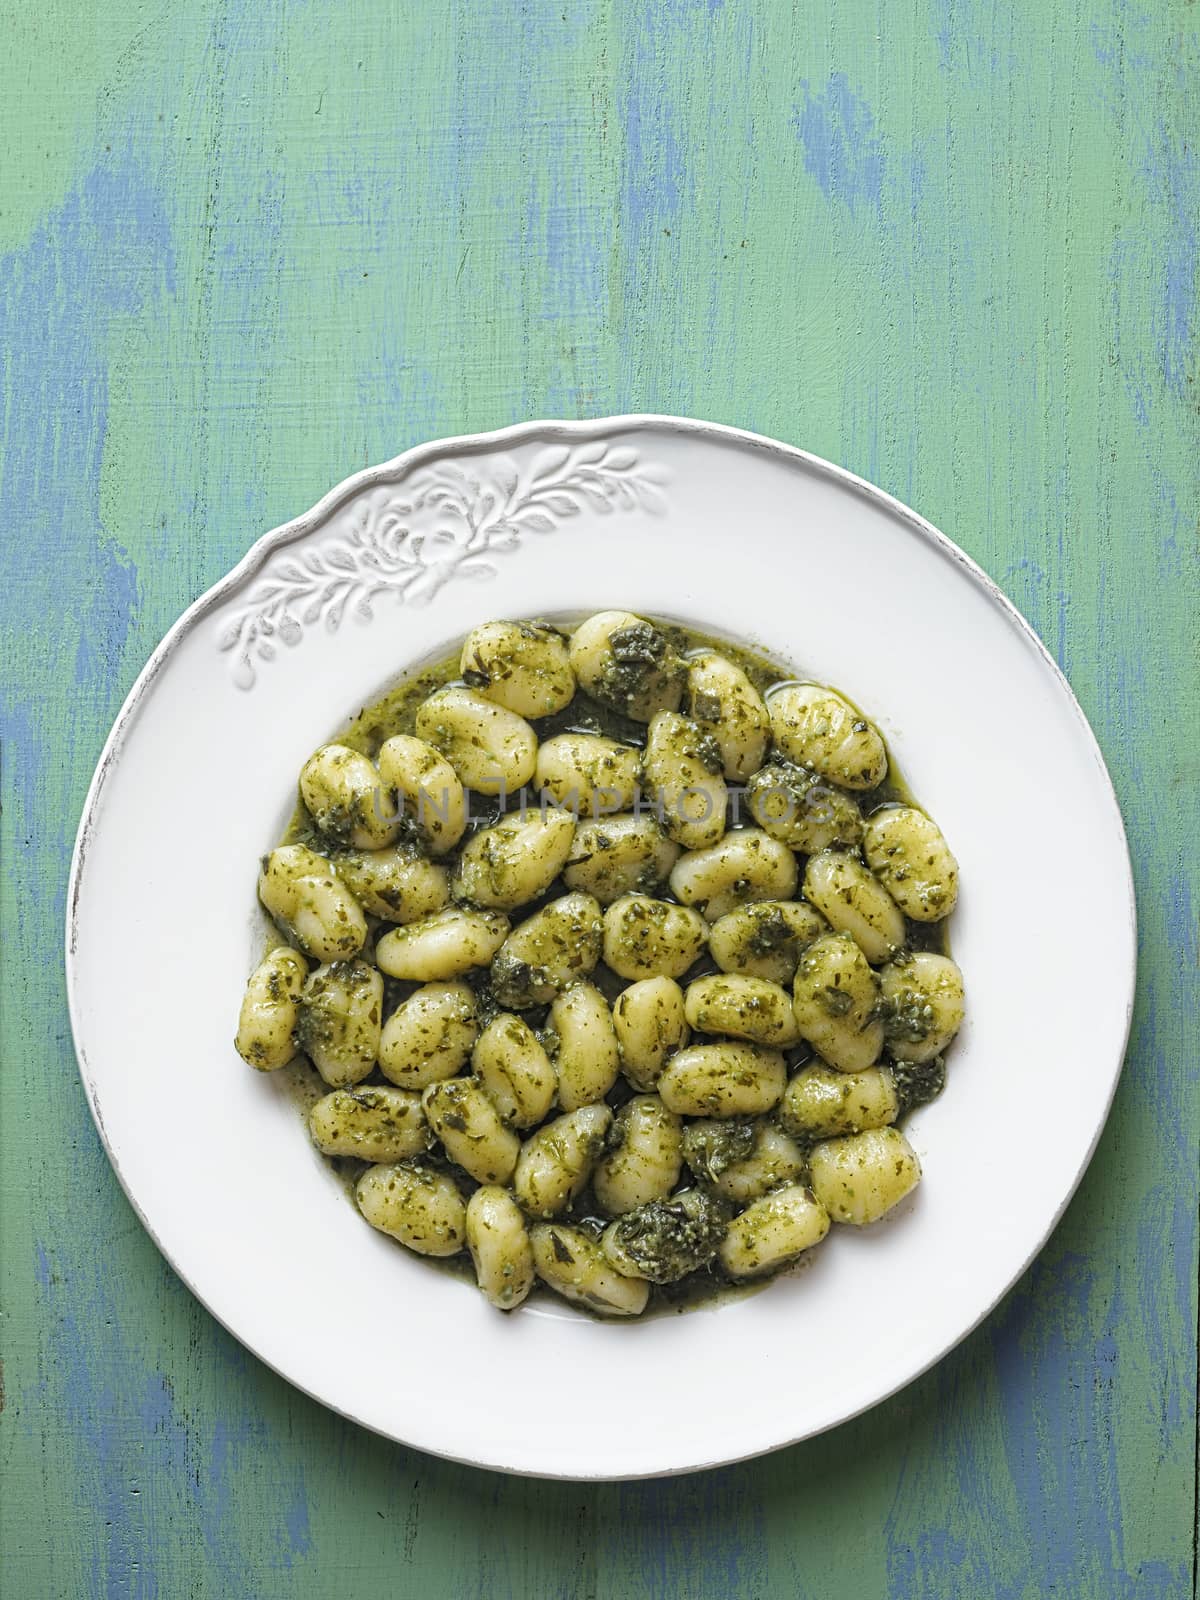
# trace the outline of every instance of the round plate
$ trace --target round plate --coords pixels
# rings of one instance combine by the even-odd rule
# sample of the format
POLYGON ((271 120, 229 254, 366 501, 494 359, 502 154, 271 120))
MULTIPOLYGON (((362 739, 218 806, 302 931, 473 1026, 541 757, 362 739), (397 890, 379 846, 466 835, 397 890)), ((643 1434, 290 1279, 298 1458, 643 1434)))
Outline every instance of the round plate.
POLYGON ((311 1396, 388 1437, 461 1461, 546 1477, 611 1478, 673 1473, 743 1458, 818 1433, 878 1402, 935 1362, 983 1318, 1046 1241, 1093 1153, 1119 1074, 1132 1006, 1136 934, 1126 838, 1100 752, 1070 689, 1022 617, 963 553, 909 509, 838 468, 789 447, 728 428, 668 418, 630 417, 587 423, 543 423, 425 446, 347 480, 307 515, 269 534, 174 626, 141 674, 112 731, 86 801, 71 874, 67 967, 72 1025, 88 1101, 118 1177, 148 1230, 193 1292, 251 1350, 311 1396), (908 1125, 926 1177, 910 1202, 870 1230, 839 1229, 802 1269, 727 1304, 628 1325, 603 1324, 554 1303, 500 1316, 469 1286, 367 1228, 311 1144, 281 1082, 246 1069, 231 1044, 242 989, 263 937, 253 894, 258 859, 285 825, 303 759, 399 676, 491 617, 574 614, 613 606, 646 612, 759 645, 805 674, 840 687, 880 724, 901 769, 940 822, 961 864, 962 894, 951 932, 970 1007, 943 1096, 908 1125))

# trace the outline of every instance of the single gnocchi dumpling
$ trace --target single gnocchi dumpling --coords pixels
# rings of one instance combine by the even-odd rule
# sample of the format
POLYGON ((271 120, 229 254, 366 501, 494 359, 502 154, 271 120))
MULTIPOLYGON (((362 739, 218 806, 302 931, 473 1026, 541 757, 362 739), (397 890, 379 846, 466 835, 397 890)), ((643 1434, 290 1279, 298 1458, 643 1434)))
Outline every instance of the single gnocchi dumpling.
POLYGON ((391 794, 373 763, 364 754, 334 742, 316 752, 302 768, 299 781, 300 795, 318 830, 334 842, 365 850, 381 848, 395 841, 401 821, 391 794))
POLYGON ((529 1230, 537 1276, 553 1291, 602 1315, 637 1316, 645 1309, 649 1296, 649 1283, 620 1274, 611 1264, 597 1240, 580 1228, 557 1223, 542 1223, 529 1230))
POLYGON ((625 815, 584 820, 578 825, 563 876, 568 887, 592 894, 601 905, 607 905, 627 894, 636 892, 653 895, 662 887, 679 856, 679 846, 667 838, 653 815, 625 815))
POLYGON ((636 1096, 619 1109, 607 1139, 608 1151, 593 1173, 593 1186, 597 1201, 606 1215, 617 1216, 654 1200, 666 1198, 675 1187, 682 1165, 683 1122, 677 1114, 668 1110, 657 1095, 648 1094, 636 1096))
POLYGON ((810 683, 782 685, 768 697, 767 705, 775 744, 788 760, 812 769, 832 783, 853 791, 875 788, 886 777, 888 763, 885 745, 877 729, 849 702, 830 688, 810 683))
POLYGON ((502 1187, 488 1185, 476 1190, 467 1204, 465 1221, 467 1243, 480 1289, 491 1304, 501 1310, 513 1310, 524 1301, 532 1288, 535 1276, 531 1243, 522 1213, 512 1196, 502 1187))
POLYGON ((822 913, 835 931, 850 935, 872 964, 882 963, 903 946, 906 935, 904 916, 885 888, 856 855, 838 850, 829 850, 809 858, 804 877, 805 898, 822 913))
POLYGON ((595 699, 639 722, 647 723, 661 710, 675 711, 681 701, 686 675, 685 664, 664 632, 653 624, 627 611, 608 611, 594 615, 578 626, 570 641, 570 662, 580 685, 595 699))
POLYGON ((834 1221, 860 1226, 874 1222, 896 1206, 920 1181, 921 1165, 906 1137, 895 1127, 883 1127, 817 1143, 810 1153, 811 1188, 834 1221))
POLYGON ((469 688, 451 686, 434 691, 422 704, 416 715, 416 734, 444 754, 464 787, 489 796, 513 794, 534 776, 538 740, 528 721, 469 688))
POLYGON ((620 1069, 620 1053, 610 1008, 603 994, 591 983, 582 980, 556 996, 549 1009, 546 1034, 550 1043, 557 1079, 557 1102, 565 1112, 603 1099, 616 1082, 620 1069))
POLYGON ((457 845, 465 830, 468 818, 464 789, 454 768, 441 752, 424 740, 406 735, 396 735, 385 742, 379 750, 378 763, 381 776, 403 803, 405 812, 413 820, 427 847, 434 856, 444 855, 457 845))
POLYGON ((475 996, 467 984, 459 982, 437 982, 422 986, 400 1004, 383 1025, 379 1049, 379 1068, 390 1081, 406 1089, 419 1090, 434 1082, 455 1076, 465 1066, 479 1032, 475 996))
POLYGON ((520 1140, 506 1125, 478 1079, 467 1077, 455 1077, 430 1084, 423 1092, 422 1103, 429 1126, 450 1159, 479 1183, 502 1184, 510 1181, 520 1150, 520 1140))
POLYGON ((544 741, 538 751, 535 772, 535 782, 540 794, 579 818, 614 815, 625 811, 633 804, 638 792, 642 755, 640 750, 606 737, 582 732, 563 732, 544 741))
POLYGON ((674 1283, 710 1264, 726 1234, 727 1208, 711 1194, 698 1188, 649 1202, 616 1218, 605 1230, 600 1244, 610 1263, 623 1275, 662 1284, 674 1283))
POLYGON ((249 1065, 261 1071, 277 1070, 292 1061, 297 1053, 295 1034, 298 1016, 298 1001, 303 988, 308 969, 303 957, 289 947, 283 946, 271 951, 257 967, 248 982, 241 1008, 235 1046, 242 1057, 249 1065))
POLYGON ((562 1115, 539 1129, 522 1145, 513 1177, 513 1188, 518 1201, 529 1215, 544 1218, 557 1216, 579 1195, 587 1183, 602 1152, 613 1114, 606 1104, 594 1104, 562 1115))
POLYGON ((526 719, 551 715, 567 706, 575 694, 575 677, 569 661, 567 642, 558 630, 548 625, 535 622, 490 622, 475 629, 467 636, 461 655, 460 667, 465 684, 485 697, 526 719))
POLYGON ((455 1182, 447 1175, 417 1161, 371 1166, 360 1178, 356 1187, 356 1200, 363 1217, 372 1226, 394 1238, 418 1254, 441 1257, 458 1254, 466 1240, 466 1209, 455 1182))
POLYGON ((965 1007, 962 972, 951 958, 931 952, 914 952, 903 960, 884 967, 880 973, 884 1029, 889 1053, 896 1062, 927 1063, 946 1050, 962 1024, 965 1007))
POLYGON ((687 681, 684 708, 686 715, 715 740, 720 750, 726 779, 744 781, 763 764, 770 735, 770 719, 762 698, 744 671, 717 651, 703 649, 687 656, 687 681))
POLYGON ((503 944, 509 932, 509 921, 502 912, 450 906, 417 921, 384 934, 376 946, 376 960, 380 969, 390 977, 418 983, 426 983, 456 978, 473 969, 486 966, 503 944))
POLYGON ((782 986, 763 979, 722 973, 698 978, 690 984, 685 995, 685 1014, 691 1028, 700 1033, 720 1035, 778 1048, 788 1048, 800 1042, 791 996, 782 986))
POLYGON ((957 901, 958 865, 940 829, 927 815, 911 806, 888 806, 872 814, 867 826, 863 847, 868 865, 904 913, 916 921, 931 922, 949 915, 957 901))
POLYGON ((826 1062, 844 1072, 860 1072, 874 1064, 883 1048, 883 1023, 878 1019, 879 981, 855 941, 846 934, 828 934, 815 941, 801 957, 794 983, 794 1010, 799 1031, 826 1062))
POLYGON ((777 1270, 793 1261, 824 1238, 830 1227, 830 1215, 811 1190, 797 1182, 779 1188, 755 1201, 732 1222, 720 1250, 721 1264, 733 1278, 756 1277, 777 1270))
POLYGON ((752 774, 746 785, 747 804, 753 818, 768 835, 795 850, 813 854, 837 844, 856 846, 863 838, 863 818, 856 799, 813 771, 777 757, 752 774))
POLYGON ((322 965, 307 977, 300 999, 296 1031, 297 1042, 325 1081, 335 1088, 357 1083, 371 1072, 379 1056, 383 1005, 383 981, 378 971, 363 959, 355 959, 322 965))
POLYGON ((817 1063, 800 1070, 790 1081, 778 1111, 780 1123, 791 1135, 810 1141, 880 1127, 894 1122, 900 1109, 891 1074, 876 1067, 859 1072, 840 1072, 817 1063))
POLYGON ((462 851, 454 881, 455 897, 490 909, 513 910, 541 896, 557 878, 571 854, 576 819, 565 810, 549 807, 543 810, 517 811, 476 832, 462 851))
POLYGON ((773 1121, 762 1119, 750 1123, 699 1121, 689 1124, 690 1142, 685 1142, 685 1157, 699 1180, 709 1182, 716 1192, 737 1206, 745 1206, 782 1184, 806 1177, 807 1159, 798 1143, 773 1121), (742 1135, 741 1139, 725 1141, 721 1137, 721 1129, 742 1135))
POLYGON ((505 940, 492 960, 491 979, 493 992, 501 1005, 517 1011, 550 1002, 557 993, 594 971, 600 959, 603 928, 600 905, 589 895, 574 891, 549 903, 517 926, 505 940))
POLYGON ((603 953, 606 964, 619 976, 632 981, 661 976, 676 978, 682 976, 700 955, 704 947, 707 929, 702 917, 694 910, 639 894, 623 896, 606 909, 603 919, 603 953))
POLYGON ((698 907, 708 922, 714 922, 746 903, 764 900, 789 900, 798 882, 798 865, 791 850, 759 829, 741 828, 728 833, 717 843, 704 849, 690 851, 679 857, 670 876, 671 891, 684 903, 698 907))
POLYGON ((326 1156, 352 1158, 374 1163, 390 1163, 425 1153, 432 1141, 419 1094, 396 1088, 361 1084, 353 1088, 336 1090, 314 1103, 309 1112, 309 1132, 315 1146, 326 1156))
POLYGON ((717 1118, 754 1116, 769 1111, 779 1102, 787 1082, 783 1055, 778 1051, 742 1042, 724 1041, 687 1046, 671 1057, 658 1080, 658 1092, 665 1106, 681 1115, 717 1118))
POLYGON ((542 1044, 524 1019, 510 1013, 500 1013, 491 1019, 481 1033, 472 1053, 472 1068, 506 1122, 521 1129, 535 1126, 545 1118, 554 1102, 557 1086, 554 1069, 542 1044))
POLYGON ((720 752, 710 735, 703 733, 697 724, 673 712, 658 712, 650 723, 643 761, 643 773, 647 791, 655 803, 658 820, 668 836, 690 852, 713 845, 725 834, 727 791, 720 752))
POLYGON ((310 958, 323 962, 352 957, 361 950, 368 934, 366 922, 361 906, 333 869, 329 861, 304 845, 279 846, 264 859, 258 885, 259 898, 265 909, 310 958))
POLYGON ((660 976, 643 979, 633 983, 618 996, 613 1007, 613 1022, 619 1045, 623 1074, 636 1089, 648 1091, 654 1088, 669 1056, 688 1042, 690 1031, 686 1021, 684 993, 674 979, 660 976))
POLYGON ((708 939, 710 954, 723 971, 767 980, 783 985, 792 982, 803 951, 829 930, 824 918, 803 901, 762 901, 750 903, 724 915, 713 924, 708 939))
POLYGON ((449 900, 449 877, 446 868, 431 861, 412 845, 400 843, 384 849, 343 853, 331 859, 334 869, 366 912, 388 922, 406 924, 430 915, 446 906, 449 900))

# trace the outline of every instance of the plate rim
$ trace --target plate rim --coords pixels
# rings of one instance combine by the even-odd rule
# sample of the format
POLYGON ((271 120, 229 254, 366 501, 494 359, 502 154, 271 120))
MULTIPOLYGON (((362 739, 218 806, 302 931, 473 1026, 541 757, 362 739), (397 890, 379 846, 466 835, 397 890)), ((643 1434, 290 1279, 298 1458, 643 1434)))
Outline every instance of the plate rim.
POLYGON ((980 1327, 1017 1283, 1050 1240, 1088 1170, 1107 1124, 1125 1063, 1135 1006, 1138 962, 1138 921, 1131 853, 1119 801, 1098 739, 1064 672, 1028 620, 983 568, 936 526, 904 502, 850 470, 800 447, 737 426, 669 414, 634 412, 582 419, 535 419, 492 430, 425 441, 384 462, 358 470, 331 488, 308 510, 260 535, 236 564, 188 606, 161 638, 135 679, 104 742, 85 796, 72 852, 67 884, 64 952, 66 998, 73 1048, 88 1108, 110 1166, 134 1214, 170 1268, 209 1315, 269 1370, 322 1407, 388 1441, 461 1465, 528 1478, 565 1482, 626 1482, 678 1476, 756 1459, 832 1431, 888 1400, 936 1366, 980 1327), (1120 840, 1129 956, 1123 1029, 1109 1069, 1104 1105, 1087 1148, 1039 1238, 1005 1284, 968 1325, 898 1383, 835 1420, 767 1446, 690 1465, 627 1473, 588 1473, 539 1471, 485 1462, 425 1445, 416 1445, 337 1405, 300 1383, 246 1340, 211 1306, 168 1251, 133 1194, 108 1135, 82 1037, 76 988, 80 899, 83 875, 108 779, 147 696, 179 645, 212 610, 254 578, 275 551, 315 531, 348 500, 381 484, 395 482, 439 458, 485 453, 542 441, 578 440, 639 429, 714 439, 796 465, 866 499, 903 524, 962 570, 1056 679, 1084 739, 1120 840))

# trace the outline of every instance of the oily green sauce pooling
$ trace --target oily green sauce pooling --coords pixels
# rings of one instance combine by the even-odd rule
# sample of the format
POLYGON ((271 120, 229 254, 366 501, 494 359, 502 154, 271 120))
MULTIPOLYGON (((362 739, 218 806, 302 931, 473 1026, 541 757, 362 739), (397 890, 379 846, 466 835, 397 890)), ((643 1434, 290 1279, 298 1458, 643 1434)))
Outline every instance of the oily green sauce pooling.
MULTIPOLYGON (((385 740, 400 734, 414 734, 417 711, 429 694, 446 685, 463 683, 459 650, 405 675, 379 699, 361 708, 328 738, 374 759, 385 740)), ((774 661, 765 651, 658 620, 655 624, 682 656, 701 649, 715 649, 739 666, 762 695, 785 681, 821 681, 774 661)), ((565 711, 530 722, 540 742, 562 732, 594 733, 642 749, 646 743, 646 726, 595 700, 579 689, 565 711)), ((671 1285, 653 1285, 647 1314, 680 1312, 755 1293, 772 1281, 770 1276, 733 1283, 714 1265, 671 1285)), ((275 1076, 303 1117, 329 1087, 302 1056, 275 1076)), ((510 810, 536 805, 536 794, 526 789, 501 800, 470 793, 470 825, 464 839, 510 810)), ((866 817, 884 804, 918 804, 890 755, 887 776, 873 791, 856 796, 866 817)), ((907 921, 907 948, 950 955, 947 923, 907 921)), ((919 1069, 912 1085, 900 1084, 903 1113, 939 1093, 944 1071, 940 1061, 928 1069, 919 1069)), ((299 800, 280 843, 303 843, 326 855, 329 843, 319 834, 299 800)), ((598 1233, 603 1223, 589 1188, 560 1220, 598 1233)), ((352 1199, 356 1182, 369 1163, 346 1158, 323 1158, 352 1199)), ((479 1185, 435 1148, 422 1161, 451 1173, 466 1198, 479 1185)), ((611 1003, 627 983, 601 964, 590 978, 611 1003)), ((475 1282, 466 1252, 454 1257, 427 1258, 431 1264, 475 1282)), ((385 1015, 420 986, 385 979, 385 1015)), ((682 986, 719 969, 706 952, 679 981, 682 986)), ((605 1100, 615 1111, 635 1093, 622 1076, 605 1100)), ((813 1057, 809 1047, 804 1044, 785 1052, 789 1074, 813 1057)), ((486 971, 466 977, 480 992, 482 1022, 490 1002, 486 971)), ((566 891, 557 881, 542 898, 521 909, 523 918, 566 891)), ((522 1013, 536 1032, 544 1025, 547 1007, 522 1013)), ((362 955, 371 960, 371 940, 386 926, 368 917, 372 937, 362 955)), ((744 804, 733 820, 754 825, 744 804)), ((360 1087, 386 1082, 376 1070, 360 1087)), ((810 1252, 787 1270, 794 1272, 809 1265, 810 1252)), ((672 901, 670 889, 664 884, 655 897, 672 901)), ((267 947, 280 941, 272 934, 267 947)))

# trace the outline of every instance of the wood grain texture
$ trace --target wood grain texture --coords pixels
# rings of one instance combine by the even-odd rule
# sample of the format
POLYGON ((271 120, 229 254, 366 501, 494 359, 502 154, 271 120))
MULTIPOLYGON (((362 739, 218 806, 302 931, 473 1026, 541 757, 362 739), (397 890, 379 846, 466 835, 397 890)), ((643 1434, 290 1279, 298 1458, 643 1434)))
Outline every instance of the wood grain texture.
MULTIPOLYGON (((9 15, 0 92, 0 515, 7 569, 3 671, 2 1335, 7 1403, 0 1424, 4 1592, 17 1596, 302 1597, 386 1593, 424 1599, 950 1600, 968 1596, 1173 1600, 1193 1592, 1197 1262, 1195 896, 1198 335, 1200 7, 1183 0, 1012 0, 497 0, 80 4, 48 0, 9 15), (65 872, 82 798, 105 731, 164 628, 265 529, 304 509, 345 473, 424 439, 540 415, 582 416, 641 409, 688 413, 762 430, 844 463, 915 505, 980 561, 1025 611, 1066 670, 1103 744, 1128 820, 1141 907, 1141 977, 1132 1046, 1112 1119, 1084 1184, 1047 1250, 994 1316, 939 1368, 857 1423, 766 1460, 683 1480, 594 1488, 505 1480, 401 1450, 341 1422, 264 1370, 204 1313, 161 1260, 119 1192, 88 1118, 67 1032, 60 958, 65 872)), ((1026 1159, 1026 1130, 1013 1132, 1013 1182, 1026 1159)))

